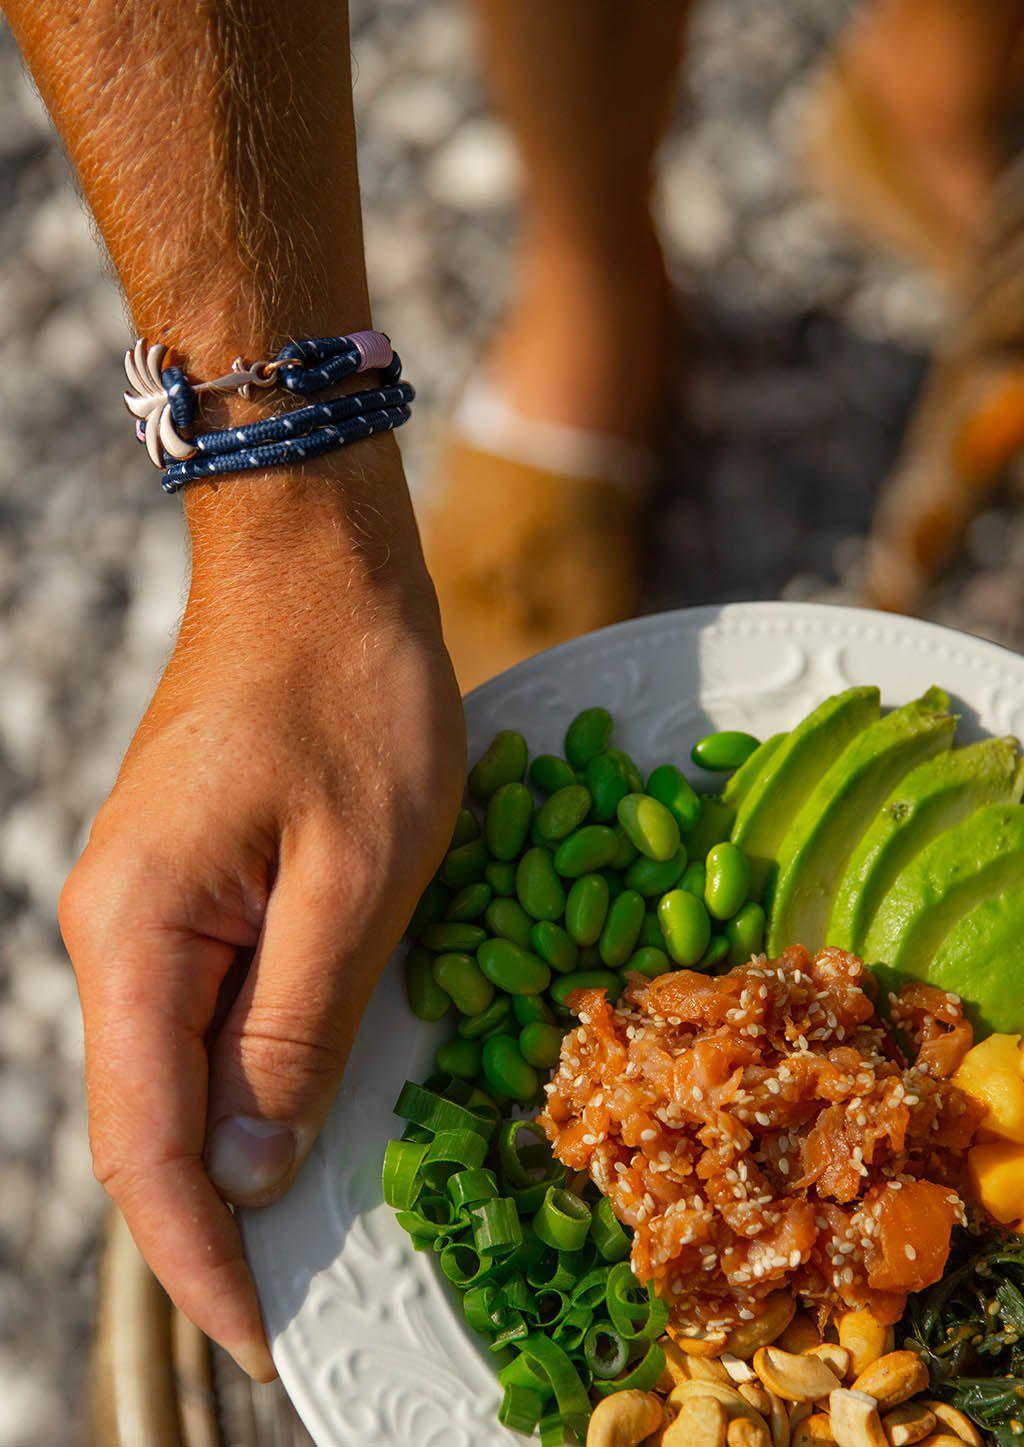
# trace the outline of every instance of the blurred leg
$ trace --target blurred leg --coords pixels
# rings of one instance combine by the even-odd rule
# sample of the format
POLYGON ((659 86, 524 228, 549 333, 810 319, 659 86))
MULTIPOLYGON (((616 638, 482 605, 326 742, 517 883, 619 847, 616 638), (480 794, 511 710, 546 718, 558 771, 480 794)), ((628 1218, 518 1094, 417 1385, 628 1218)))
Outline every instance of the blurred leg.
POLYGON ((483 62, 493 95, 521 153, 525 176, 525 210, 517 260, 511 310, 495 342, 488 372, 510 404, 522 414, 623 436, 647 438, 663 399, 672 323, 662 255, 649 205, 653 163, 675 92, 688 0, 557 0, 475 0, 483 62))

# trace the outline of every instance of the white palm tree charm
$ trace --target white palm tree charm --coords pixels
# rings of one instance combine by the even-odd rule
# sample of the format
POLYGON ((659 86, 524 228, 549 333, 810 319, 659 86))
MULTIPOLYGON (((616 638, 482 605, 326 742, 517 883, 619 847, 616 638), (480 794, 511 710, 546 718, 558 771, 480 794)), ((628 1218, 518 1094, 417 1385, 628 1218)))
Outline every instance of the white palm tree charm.
POLYGON ((126 350, 124 364, 130 390, 122 395, 129 411, 145 424, 145 443, 149 457, 156 467, 164 468, 164 453, 179 461, 195 455, 195 446, 177 432, 172 418, 170 400, 161 375, 168 348, 163 344, 148 345, 141 337, 132 349, 126 350))

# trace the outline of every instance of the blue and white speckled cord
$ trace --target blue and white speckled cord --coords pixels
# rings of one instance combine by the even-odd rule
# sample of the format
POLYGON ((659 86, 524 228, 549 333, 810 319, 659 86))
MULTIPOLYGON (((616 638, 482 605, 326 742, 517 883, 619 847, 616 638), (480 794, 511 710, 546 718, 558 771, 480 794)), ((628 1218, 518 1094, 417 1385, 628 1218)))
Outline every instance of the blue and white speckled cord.
POLYGON ((396 429, 409 419, 415 389, 401 378, 401 362, 384 333, 369 331, 338 337, 289 342, 271 361, 248 364, 237 358, 229 374, 204 383, 192 383, 180 368, 163 364, 170 360, 165 345, 148 346, 141 338, 124 359, 130 390, 123 397, 137 421, 136 432, 155 465, 163 470, 163 489, 171 494, 190 482, 213 476, 300 463, 380 432, 396 429), (378 369, 381 386, 315 403, 241 427, 183 436, 192 427, 202 393, 237 391, 248 398, 255 388, 275 386, 303 396, 339 384, 346 376, 378 369))

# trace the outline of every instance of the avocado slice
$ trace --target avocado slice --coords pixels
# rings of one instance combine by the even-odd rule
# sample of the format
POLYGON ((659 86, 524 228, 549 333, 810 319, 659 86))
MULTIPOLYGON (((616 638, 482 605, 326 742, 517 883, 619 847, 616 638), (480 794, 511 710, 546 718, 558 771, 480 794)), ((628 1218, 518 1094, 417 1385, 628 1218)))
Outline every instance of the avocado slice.
POLYGON ((948 697, 935 687, 918 700, 895 710, 858 734, 818 782, 785 833, 778 852, 777 875, 771 908, 768 947, 773 956, 790 944, 802 944, 811 952, 822 946, 837 884, 851 855, 881 804, 905 775, 925 758, 950 747, 957 720, 947 712, 948 697))
POLYGON ((763 895, 784 833, 812 790, 855 736, 879 718, 880 691, 873 687, 856 687, 830 697, 805 717, 787 736, 755 780, 739 808, 731 837, 751 861, 752 880, 751 895, 756 899, 763 895))
POLYGON ((887 799, 850 858, 836 893, 826 934, 827 943, 862 955, 868 930, 881 901, 902 870, 935 837, 953 827, 987 804, 1018 802, 1024 789, 1024 762, 1018 740, 1010 737, 991 739, 935 756, 911 771, 887 799))
POLYGON ((767 738, 731 776, 722 790, 721 796, 724 803, 734 809, 738 809, 761 773, 788 735, 784 731, 767 738))
MULTIPOLYGON (((905 867, 883 899, 867 933, 864 956, 889 985, 908 976, 930 981, 933 961, 950 932, 981 903, 1006 891, 1024 886, 1024 804, 994 804, 983 807, 964 822, 938 836, 905 867)), ((996 962, 986 949, 972 968, 995 972, 996 962)))
POLYGON ((928 981, 942 989, 955 992, 965 1000, 972 1023, 985 1032, 1024 1033, 1024 889, 1023 885, 984 900, 962 918, 943 940, 928 969, 928 981))

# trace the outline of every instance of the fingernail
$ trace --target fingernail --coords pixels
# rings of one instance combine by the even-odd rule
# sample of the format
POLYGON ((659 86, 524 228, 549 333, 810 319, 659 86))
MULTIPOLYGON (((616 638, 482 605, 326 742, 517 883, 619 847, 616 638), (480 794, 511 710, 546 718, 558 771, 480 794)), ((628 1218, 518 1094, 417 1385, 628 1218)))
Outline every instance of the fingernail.
POLYGON ((258 1196, 272 1189, 283 1179, 292 1166, 295 1155, 295 1136, 291 1129, 284 1125, 252 1117, 236 1116, 221 1120, 214 1129, 207 1151, 207 1169, 214 1184, 229 1198, 258 1196))
POLYGON ((263 1342, 234 1347, 231 1353, 238 1364, 252 1379, 258 1382, 271 1382, 277 1374, 275 1365, 268 1349, 263 1342))

